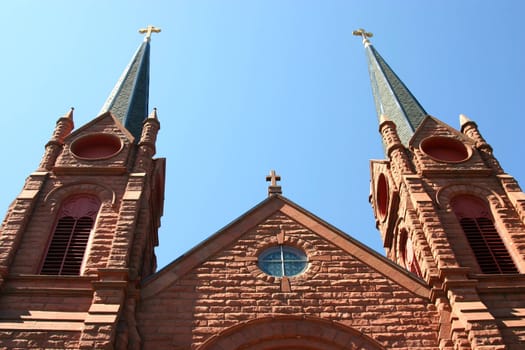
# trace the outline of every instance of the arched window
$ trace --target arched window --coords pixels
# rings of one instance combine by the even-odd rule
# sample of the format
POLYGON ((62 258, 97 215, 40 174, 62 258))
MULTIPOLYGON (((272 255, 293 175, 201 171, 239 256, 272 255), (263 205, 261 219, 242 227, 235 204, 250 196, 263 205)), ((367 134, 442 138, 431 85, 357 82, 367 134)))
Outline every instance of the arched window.
POLYGON ((512 259, 494 225, 490 212, 486 204, 479 199, 472 196, 462 195, 454 198, 451 203, 455 214, 459 221, 465 235, 477 260, 479 267, 483 273, 489 274, 519 273, 512 259))
POLYGON ((69 197, 63 204, 58 214, 58 218, 51 241, 48 248, 41 270, 41 274, 48 275, 80 275, 80 271, 89 238, 90 233, 95 221, 100 206, 100 202, 97 197, 86 195, 69 197))

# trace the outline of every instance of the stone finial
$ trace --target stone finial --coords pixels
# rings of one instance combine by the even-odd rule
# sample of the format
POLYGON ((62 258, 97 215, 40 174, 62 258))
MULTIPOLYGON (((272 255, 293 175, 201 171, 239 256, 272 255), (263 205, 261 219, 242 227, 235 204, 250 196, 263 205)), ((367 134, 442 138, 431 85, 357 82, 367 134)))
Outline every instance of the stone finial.
POLYGON ((64 115, 57 120, 55 129, 51 139, 51 141, 56 141, 62 144, 66 136, 68 136, 74 127, 73 116, 74 112, 74 108, 72 106, 69 111, 64 115))
POLYGON ((62 149, 64 142, 65 138, 70 134, 74 127, 73 116, 74 107, 70 107, 72 108, 64 115, 57 120, 53 133, 50 139, 45 146, 45 152, 40 163, 38 170, 41 171, 48 171, 52 169, 62 149))
MULTIPOLYGON (((379 133, 383 135, 383 139, 385 137, 384 133, 384 129, 390 132, 393 132, 396 139, 396 141, 399 137, 397 134, 397 127, 395 123, 385 114, 381 114, 379 118, 379 133)), ((385 138, 384 141, 386 147, 388 142, 385 138)))
POLYGON ((460 114, 459 116, 460 126, 463 127, 466 123, 473 122, 470 118, 463 114, 460 114))
POLYGON ((149 115, 147 119, 148 119, 152 120, 150 119, 157 120, 158 122, 157 112, 157 108, 155 107, 149 115))
POLYGON ((381 114, 379 120, 379 124, 383 124, 385 122, 391 121, 385 114, 381 114))
POLYGON ((266 181, 271 183, 268 187, 268 196, 273 196, 278 194, 282 194, 282 190, 281 186, 280 186, 276 183, 281 180, 281 176, 277 175, 275 170, 271 170, 269 175, 267 176, 266 177, 266 181))
POLYGON ((141 136, 138 144, 142 146, 146 145, 152 148, 153 153, 151 155, 155 154, 155 145, 158 132, 160 128, 160 123, 157 116, 157 109, 154 107, 152 111, 144 121, 141 136))
MULTIPOLYGON (((474 130, 475 132, 474 133, 478 136, 470 135, 468 136, 476 138, 478 137, 482 138, 477 129, 477 124, 472 120, 464 114, 460 114, 459 116, 460 128, 461 132, 465 134, 471 134, 473 133, 468 130, 474 130)), ((485 142, 484 139, 483 142, 485 142)))
POLYGON ((61 118, 65 118, 70 120, 73 121, 73 117, 74 107, 69 108, 71 109, 61 118))

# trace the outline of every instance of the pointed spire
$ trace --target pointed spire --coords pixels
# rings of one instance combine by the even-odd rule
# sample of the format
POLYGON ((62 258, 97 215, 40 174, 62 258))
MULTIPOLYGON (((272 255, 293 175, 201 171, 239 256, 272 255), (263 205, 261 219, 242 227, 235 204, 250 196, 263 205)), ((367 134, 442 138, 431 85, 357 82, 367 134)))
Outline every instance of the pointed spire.
POLYGON ((373 34, 361 29, 353 31, 353 35, 362 36, 368 60, 368 65, 372 88, 375 103, 378 117, 384 114, 388 115, 390 120, 396 124, 397 130, 402 143, 406 146, 417 128, 428 114, 404 84, 380 55, 375 49, 368 39, 373 34))
POLYGON ((101 110, 100 114, 109 111, 120 121, 135 138, 136 142, 140 139, 143 121, 148 117, 149 81, 150 55, 150 36, 152 32, 160 32, 158 28, 150 26, 144 32, 146 35, 145 39, 141 44, 110 94, 107 100, 101 110))

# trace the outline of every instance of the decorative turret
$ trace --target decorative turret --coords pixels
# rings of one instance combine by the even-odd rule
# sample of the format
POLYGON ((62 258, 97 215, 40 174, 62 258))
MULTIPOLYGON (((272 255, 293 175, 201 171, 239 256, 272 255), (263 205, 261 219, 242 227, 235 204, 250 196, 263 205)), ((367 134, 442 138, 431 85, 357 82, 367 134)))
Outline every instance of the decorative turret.
POLYGON ((147 169, 150 165, 152 158, 156 153, 156 149, 155 145, 158 132, 160 128, 160 123, 157 117, 157 110, 155 107, 153 110, 145 121, 142 130, 142 134, 139 143, 138 142, 139 149, 136 161, 135 163, 138 170, 147 169))
POLYGON ((161 30, 152 26, 145 28, 138 31, 146 34, 144 41, 139 47, 129 64, 124 71, 101 110, 100 114, 109 111, 118 119, 135 138, 137 143, 141 135, 142 125, 148 114, 149 85, 150 43, 151 33, 157 33, 161 30))
POLYGON ((460 113, 459 117, 461 129, 462 133, 469 137, 476 142, 476 147, 482 149, 486 149, 492 151, 492 147, 486 142, 479 132, 477 124, 465 115, 460 113))
POLYGON ((490 166, 496 173, 501 174, 504 172, 496 158, 493 155, 493 151, 492 147, 488 144, 479 131, 477 124, 469 118, 463 114, 460 114, 459 119, 460 120, 461 132, 470 138, 475 142, 475 147, 480 150, 482 158, 484 159, 488 166, 490 166))
POLYGON ((150 145, 153 149, 153 155, 155 152, 155 144, 158 132, 160 128, 160 124, 157 115, 157 110, 155 107, 148 117, 144 122, 144 125, 142 130, 142 134, 140 140, 139 145, 150 145))
POLYGON ((397 132, 397 128, 394 122, 389 119, 386 115, 381 115, 379 119, 379 130, 381 134, 386 153, 389 158, 394 160, 393 164, 399 168, 400 174, 412 172, 410 161, 406 153, 406 149, 401 142, 401 141, 397 132))
POLYGON ((427 113, 408 89, 375 49, 368 39, 374 35, 362 29, 358 29, 352 34, 362 37, 368 60, 368 66, 374 99, 378 117, 382 115, 387 115, 395 124, 402 144, 406 146, 414 133, 427 115, 427 113))
POLYGON ((64 143, 64 139, 70 134, 74 127, 73 118, 73 114, 74 108, 71 108, 70 111, 63 116, 58 119, 54 130, 53 134, 48 142, 45 147, 45 153, 39 166, 39 170, 50 170, 53 166, 62 148, 64 143))

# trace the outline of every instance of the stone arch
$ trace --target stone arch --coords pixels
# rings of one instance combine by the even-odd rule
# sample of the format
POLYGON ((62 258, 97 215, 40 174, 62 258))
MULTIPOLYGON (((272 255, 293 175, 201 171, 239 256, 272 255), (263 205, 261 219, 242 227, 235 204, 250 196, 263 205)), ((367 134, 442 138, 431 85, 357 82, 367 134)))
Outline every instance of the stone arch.
POLYGON ((455 184, 446 186, 437 191, 435 200, 439 207, 446 209, 448 211, 453 210, 450 204, 453 197, 460 195, 470 195, 481 199, 485 198, 485 199, 492 207, 496 208, 500 208, 504 207, 504 200, 495 192, 486 188, 478 186, 466 184, 455 184))
POLYGON ((400 257, 399 255, 402 249, 402 232, 407 232, 407 236, 409 231, 409 230, 405 223, 404 218, 405 217, 398 217, 394 226, 393 242, 392 246, 395 250, 396 254, 395 258, 397 263, 399 264, 400 262, 400 257))
MULTIPOLYGON (((495 191, 489 188, 484 188, 480 186, 465 184, 455 184, 444 187, 437 192, 436 197, 437 203, 440 208, 444 209, 449 213, 455 216, 453 205, 454 198, 462 196, 470 196, 478 200, 486 205, 490 217, 498 233, 502 239, 518 270, 523 271, 522 257, 515 244, 513 243, 515 238, 509 233, 507 226, 512 219, 504 212, 507 208, 512 207, 512 204, 507 204, 508 197, 503 197, 495 191)), ((459 219, 457 222, 457 229, 464 234, 459 219)))
POLYGON ((338 323, 314 317, 298 316, 279 316, 263 318, 247 321, 227 329, 210 338, 197 348, 197 350, 222 350, 226 349, 237 350, 282 350, 286 349, 317 350, 341 350, 345 349, 360 350, 382 350, 386 349, 376 341, 356 330, 338 323))
POLYGON ((44 206, 50 206, 53 213, 57 208, 57 204, 61 203, 65 199, 75 194, 79 194, 84 193, 94 195, 99 198, 102 203, 108 204, 112 207, 114 207, 116 203, 116 195, 114 191, 106 186, 100 184, 88 182, 75 182, 52 189, 44 198, 43 203, 44 206))
MULTIPOLYGON (((405 223, 404 218, 398 218, 394 231, 395 261, 401 266, 407 270, 422 278, 422 271, 420 265, 414 245, 415 241, 412 237, 414 234, 414 230, 411 230, 405 223)), ((418 254, 424 256, 423 251, 418 254)), ((423 261, 423 257, 418 258, 423 261)))

